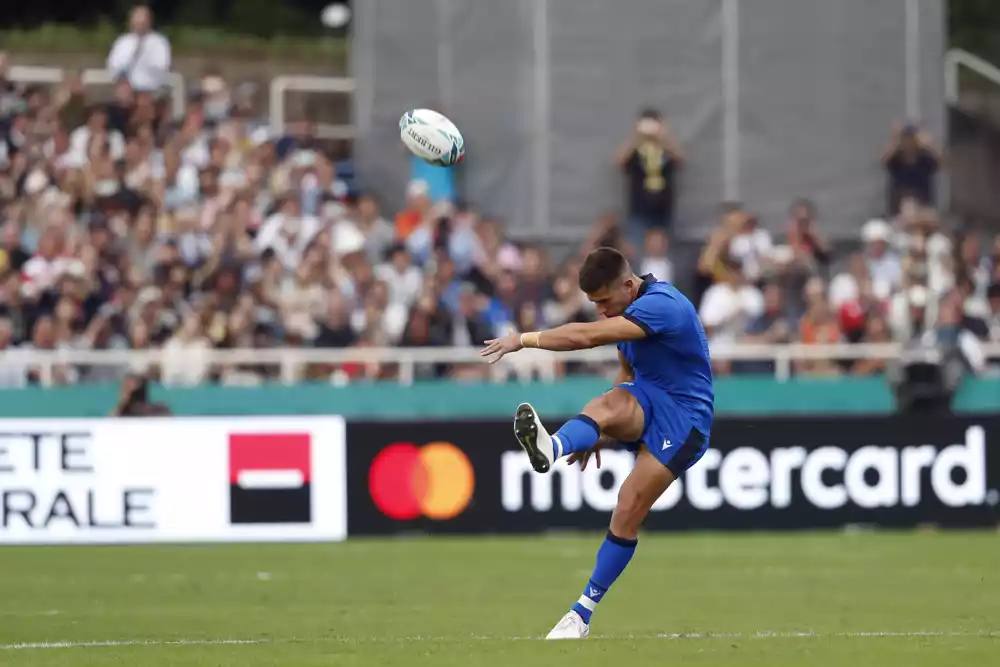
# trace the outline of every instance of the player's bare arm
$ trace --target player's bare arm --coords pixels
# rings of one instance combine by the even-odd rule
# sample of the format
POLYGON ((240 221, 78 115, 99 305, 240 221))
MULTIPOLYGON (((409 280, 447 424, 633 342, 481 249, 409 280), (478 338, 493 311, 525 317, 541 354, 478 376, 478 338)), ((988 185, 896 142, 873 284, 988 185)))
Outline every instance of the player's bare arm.
POLYGON ((565 351, 589 349, 612 343, 624 342, 638 340, 645 337, 646 333, 641 326, 622 315, 588 323, 570 323, 548 330, 520 334, 512 333, 497 339, 486 341, 486 346, 481 352, 481 356, 486 357, 497 355, 490 359, 490 363, 495 363, 507 354, 529 347, 555 351, 565 351))

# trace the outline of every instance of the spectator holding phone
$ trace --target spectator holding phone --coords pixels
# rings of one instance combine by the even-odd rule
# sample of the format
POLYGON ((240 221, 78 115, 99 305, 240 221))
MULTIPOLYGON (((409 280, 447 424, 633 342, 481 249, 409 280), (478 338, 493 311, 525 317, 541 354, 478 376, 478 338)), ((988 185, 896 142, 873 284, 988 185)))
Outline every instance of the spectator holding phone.
POLYGON ((891 138, 883 154, 882 160, 888 176, 889 214, 894 216, 899 214, 904 200, 911 199, 924 206, 932 206, 936 203, 935 178, 941 166, 942 158, 929 134, 914 123, 894 126, 891 138))
POLYGON ((662 229, 668 232, 673 222, 676 194, 676 171, 684 161, 684 155, 669 126, 658 110, 649 108, 641 112, 632 135, 621 147, 616 154, 616 162, 625 175, 627 184, 627 233, 632 246, 641 249, 646 233, 652 229, 662 229))

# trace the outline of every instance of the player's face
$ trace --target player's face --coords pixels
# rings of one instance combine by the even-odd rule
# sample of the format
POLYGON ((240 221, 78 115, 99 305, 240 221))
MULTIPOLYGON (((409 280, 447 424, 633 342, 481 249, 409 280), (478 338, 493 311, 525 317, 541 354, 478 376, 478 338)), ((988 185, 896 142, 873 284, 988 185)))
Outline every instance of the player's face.
POLYGON ((607 318, 616 317, 623 314, 632 301, 632 292, 633 284, 631 280, 624 280, 610 285, 588 294, 588 298, 596 307, 599 316, 607 318))

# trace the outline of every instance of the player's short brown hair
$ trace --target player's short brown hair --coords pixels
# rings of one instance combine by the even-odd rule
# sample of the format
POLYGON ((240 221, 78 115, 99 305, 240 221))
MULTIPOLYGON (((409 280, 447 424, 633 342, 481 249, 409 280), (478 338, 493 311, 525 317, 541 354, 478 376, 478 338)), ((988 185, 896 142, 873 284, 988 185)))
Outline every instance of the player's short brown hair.
POLYGON ((622 253, 612 247, 600 247, 588 253, 579 272, 579 287, 585 293, 590 294, 610 285, 616 280, 623 277, 631 271, 629 263, 622 253))

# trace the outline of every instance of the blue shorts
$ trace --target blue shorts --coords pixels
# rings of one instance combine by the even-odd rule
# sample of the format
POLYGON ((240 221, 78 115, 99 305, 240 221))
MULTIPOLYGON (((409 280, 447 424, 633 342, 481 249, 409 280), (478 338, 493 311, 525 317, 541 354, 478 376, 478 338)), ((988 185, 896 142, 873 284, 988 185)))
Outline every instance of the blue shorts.
POLYGON ((617 385, 630 393, 636 398, 644 413, 644 426, 641 440, 633 443, 622 443, 628 450, 636 451, 641 444, 645 444, 650 453, 673 473, 678 476, 699 461, 707 450, 709 445, 709 433, 703 433, 695 427, 690 417, 677 404, 671 396, 661 389, 641 381, 635 382, 630 381, 617 385))

